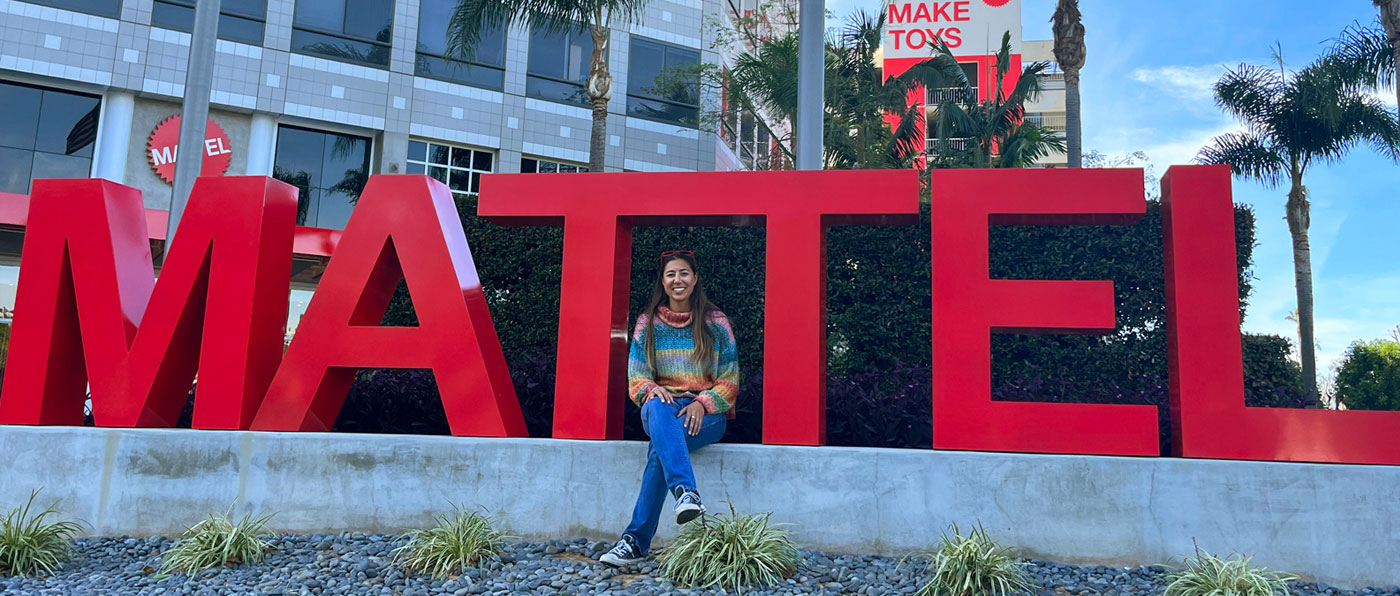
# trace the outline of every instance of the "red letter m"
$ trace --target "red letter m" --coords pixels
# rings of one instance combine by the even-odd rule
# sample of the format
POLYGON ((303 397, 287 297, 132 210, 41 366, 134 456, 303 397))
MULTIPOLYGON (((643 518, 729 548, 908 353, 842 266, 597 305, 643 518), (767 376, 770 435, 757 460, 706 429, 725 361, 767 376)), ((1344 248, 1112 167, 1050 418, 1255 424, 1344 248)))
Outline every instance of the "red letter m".
POLYGON ((907 23, 911 21, 911 13, 912 3, 906 2, 902 7, 902 13, 900 10, 900 6, 892 3, 889 7, 889 24, 907 23))
POLYGON ((100 426, 171 427, 176 423, 198 370, 201 383, 192 426, 199 428, 247 429, 278 364, 286 313, 297 196, 294 188, 263 177, 200 178, 179 227, 179 241, 168 254, 156 284, 143 203, 139 191, 101 180, 36 180, 23 250, 15 319, 0 402, 0 424, 81 425, 86 386, 90 384, 94 422, 100 426))

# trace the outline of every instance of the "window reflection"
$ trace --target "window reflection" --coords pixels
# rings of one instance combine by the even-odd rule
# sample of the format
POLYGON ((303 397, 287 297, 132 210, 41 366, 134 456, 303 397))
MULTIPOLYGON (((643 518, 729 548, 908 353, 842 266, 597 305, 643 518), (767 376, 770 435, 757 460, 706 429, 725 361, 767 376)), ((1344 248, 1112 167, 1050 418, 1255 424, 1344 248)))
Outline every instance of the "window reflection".
POLYGON ((80 178, 89 176, 100 113, 100 99, 94 96, 0 81, 0 192, 28 194, 33 178, 80 178))
POLYGON ((291 44, 293 51, 379 67, 387 67, 391 49, 394 0, 328 0, 318 1, 304 0, 296 3, 291 44))
POLYGON ((343 228, 367 181, 369 170, 371 144, 369 138, 314 130, 282 125, 278 132, 277 150, 274 162, 274 177, 299 188, 297 221, 298 225, 337 229, 343 228))

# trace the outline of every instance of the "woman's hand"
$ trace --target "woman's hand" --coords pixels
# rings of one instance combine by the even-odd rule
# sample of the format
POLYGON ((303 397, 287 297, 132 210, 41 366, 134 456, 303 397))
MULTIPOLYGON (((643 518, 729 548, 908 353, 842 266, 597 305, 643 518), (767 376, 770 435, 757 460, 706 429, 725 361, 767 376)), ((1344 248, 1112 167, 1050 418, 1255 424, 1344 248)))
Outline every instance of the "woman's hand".
POLYGON ((692 436, 698 435, 702 425, 705 414, 705 409, 703 405, 696 400, 682 409, 676 417, 683 418, 683 424, 689 434, 692 436))
POLYGON ((648 392, 643 401, 644 404, 651 399, 655 398, 661 400, 662 403, 670 404, 674 403, 674 396, 670 391, 658 384, 655 386, 648 392))

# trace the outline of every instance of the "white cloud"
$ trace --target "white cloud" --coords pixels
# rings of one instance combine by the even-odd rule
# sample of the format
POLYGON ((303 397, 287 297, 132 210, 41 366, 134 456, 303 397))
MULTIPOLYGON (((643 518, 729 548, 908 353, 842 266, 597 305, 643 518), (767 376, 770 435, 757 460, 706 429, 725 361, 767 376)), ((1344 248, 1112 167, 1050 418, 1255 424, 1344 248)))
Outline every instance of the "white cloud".
POLYGON ((1155 87, 1164 93, 1183 99, 1213 105, 1213 87, 1225 70, 1223 66, 1215 65, 1193 66, 1170 65, 1153 68, 1136 68, 1131 75, 1133 80, 1155 87))

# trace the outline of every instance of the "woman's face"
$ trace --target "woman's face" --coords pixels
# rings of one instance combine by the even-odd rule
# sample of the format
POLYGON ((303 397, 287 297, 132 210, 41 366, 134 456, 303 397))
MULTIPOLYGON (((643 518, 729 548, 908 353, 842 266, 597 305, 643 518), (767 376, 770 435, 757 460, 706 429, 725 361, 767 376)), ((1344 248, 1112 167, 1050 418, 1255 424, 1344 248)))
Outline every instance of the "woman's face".
POLYGON ((662 275, 662 283, 667 295, 672 301, 681 302, 686 302, 691 295, 698 277, 685 260, 677 258, 666 263, 662 275))

